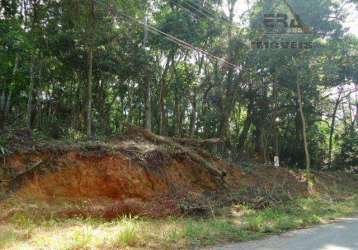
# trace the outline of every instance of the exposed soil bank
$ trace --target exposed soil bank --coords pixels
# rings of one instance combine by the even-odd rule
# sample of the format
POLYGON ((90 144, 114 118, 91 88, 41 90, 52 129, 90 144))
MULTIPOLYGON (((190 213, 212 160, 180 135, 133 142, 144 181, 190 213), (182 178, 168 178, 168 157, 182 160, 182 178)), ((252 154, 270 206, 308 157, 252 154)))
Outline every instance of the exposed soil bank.
MULTIPOLYGON (((20 199, 45 202, 49 204, 53 204, 63 201, 71 205, 67 208, 57 212, 64 216, 100 216, 110 219, 125 214, 137 214, 155 217, 184 214, 205 214, 213 207, 235 202, 245 202, 251 204, 256 208, 262 208, 283 199, 290 199, 307 194, 307 184, 302 175, 285 169, 259 168, 246 172, 236 166, 232 166, 210 156, 203 152, 171 142, 168 138, 159 137, 149 133, 137 131, 134 135, 113 140, 109 143, 104 144, 96 143, 89 145, 65 145, 61 144, 43 145, 34 145, 23 152, 19 151, 5 157, 2 168, 8 181, 6 186, 7 192, 11 191, 20 199)), ((328 175, 324 175, 322 188, 327 181, 332 181, 328 175)))

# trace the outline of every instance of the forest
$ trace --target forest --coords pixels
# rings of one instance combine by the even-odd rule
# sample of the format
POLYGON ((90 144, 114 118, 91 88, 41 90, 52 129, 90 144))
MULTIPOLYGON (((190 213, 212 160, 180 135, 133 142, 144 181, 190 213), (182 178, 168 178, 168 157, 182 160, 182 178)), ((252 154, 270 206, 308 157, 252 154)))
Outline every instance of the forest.
POLYGON ((40 134, 56 139, 63 138, 73 140, 94 140, 120 134, 129 126, 143 127, 163 136, 203 139, 220 138, 223 142, 214 150, 221 156, 232 161, 251 159, 264 163, 273 162, 274 156, 279 156, 282 164, 300 168, 352 168, 358 165, 357 95, 358 63, 358 39, 345 28, 344 21, 347 16, 347 8, 356 8, 355 1, 316 0, 310 1, 267 1, 209 0, 169 0, 165 1, 147 0, 62 0, 2 0, 0 10, 0 127, 3 131, 26 127, 40 134), (262 13, 288 13, 287 9, 294 10, 289 19, 303 23, 309 32, 277 36, 266 34, 262 13), (245 10, 238 13, 238 5, 246 5, 245 10), (283 47, 278 46, 277 38, 283 47), (282 42, 292 45, 286 47, 282 42))
POLYGON ((69 250, 92 249, 204 249, 218 245, 217 249, 280 250, 357 249, 358 205, 358 0, 0 0, 0 250, 34 249, 69 250), (269 237, 299 229, 294 235, 269 237), (263 241, 242 244, 237 242, 257 240, 264 237, 263 241), (330 224, 304 231, 318 224, 330 224), (233 248, 222 244, 234 243, 233 248))

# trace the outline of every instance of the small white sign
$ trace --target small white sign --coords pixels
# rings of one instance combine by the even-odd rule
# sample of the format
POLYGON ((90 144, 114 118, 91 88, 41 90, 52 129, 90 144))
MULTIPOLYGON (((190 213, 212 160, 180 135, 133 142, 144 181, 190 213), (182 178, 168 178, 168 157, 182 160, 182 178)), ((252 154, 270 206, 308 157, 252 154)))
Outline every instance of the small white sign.
POLYGON ((274 159, 274 166, 276 167, 280 167, 280 163, 279 156, 275 156, 274 159))

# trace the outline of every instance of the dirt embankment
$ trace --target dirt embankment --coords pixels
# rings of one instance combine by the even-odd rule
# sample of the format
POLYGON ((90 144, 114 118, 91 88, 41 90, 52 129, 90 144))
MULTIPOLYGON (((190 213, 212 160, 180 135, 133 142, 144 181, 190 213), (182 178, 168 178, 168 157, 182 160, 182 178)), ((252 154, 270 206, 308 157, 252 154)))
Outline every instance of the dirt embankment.
POLYGON ((61 144, 43 145, 33 145, 24 152, 18 151, 4 157, 1 167, 3 174, 3 188, 14 197, 24 200, 39 201, 50 204, 67 203, 67 208, 62 207, 54 212, 64 216, 100 216, 110 219, 125 214, 136 214, 157 217, 171 215, 205 213, 213 207, 227 204, 233 202, 244 202, 252 204, 257 208, 266 206, 273 202, 278 202, 284 197, 288 199, 307 194, 306 190, 307 184, 301 175, 287 170, 279 170, 271 168, 260 168, 249 171, 244 171, 237 166, 229 165, 209 155, 202 150, 196 151, 193 147, 180 145, 168 138, 160 137, 145 131, 138 131, 126 137, 116 139, 104 144, 98 143, 78 145, 65 145, 61 144))

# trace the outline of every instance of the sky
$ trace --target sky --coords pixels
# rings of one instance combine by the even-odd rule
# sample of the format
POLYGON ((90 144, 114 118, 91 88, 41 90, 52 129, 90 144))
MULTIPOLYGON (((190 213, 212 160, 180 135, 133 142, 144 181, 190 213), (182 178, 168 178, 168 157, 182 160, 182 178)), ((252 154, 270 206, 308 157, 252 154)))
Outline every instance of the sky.
POLYGON ((356 6, 349 6, 348 5, 347 10, 349 13, 350 14, 345 23, 345 27, 349 28, 350 29, 350 33, 355 34, 357 37, 358 35, 358 10, 354 7, 356 6))
MULTIPOLYGON (((348 4, 345 8, 348 14, 348 16, 346 20, 343 25, 345 28, 349 29, 349 33, 356 35, 358 38, 358 11, 356 7, 352 4, 348 4)), ((243 13, 249 9, 248 6, 248 2, 253 2, 255 1, 239 0, 236 9, 236 21, 239 25, 242 21, 238 19, 243 13)))

